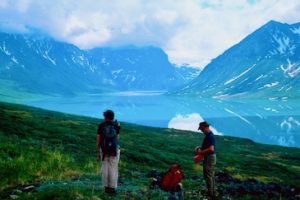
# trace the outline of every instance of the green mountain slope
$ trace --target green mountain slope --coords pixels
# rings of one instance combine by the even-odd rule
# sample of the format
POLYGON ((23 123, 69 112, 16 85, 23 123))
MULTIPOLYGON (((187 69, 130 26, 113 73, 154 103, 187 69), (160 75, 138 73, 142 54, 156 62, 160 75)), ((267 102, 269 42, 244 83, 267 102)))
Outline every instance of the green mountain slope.
MULTIPOLYGON (((14 104, 0 103, 0 199, 9 199, 13 198, 24 199, 105 199, 108 197, 102 192, 99 171, 100 165, 96 158, 95 143, 98 119, 65 114, 14 104)), ((150 188, 149 172, 155 170, 159 172, 166 171, 172 163, 177 162, 182 166, 185 176, 183 183, 185 191, 185 199, 201 198, 204 188, 201 166, 193 164, 192 160, 194 147, 201 144, 203 136, 192 132, 147 127, 130 124, 122 123, 121 140, 120 185, 118 194, 111 199, 163 199, 168 195, 160 190, 150 188)), ((217 171, 229 175, 240 183, 249 182, 264 185, 274 183, 286 186, 295 193, 294 186, 299 191, 300 179, 300 150, 296 148, 290 148, 258 144, 246 139, 242 139, 231 137, 217 137, 217 171)), ((224 193, 232 199, 264 199, 269 195, 276 195, 289 198, 285 190, 274 194, 253 194, 245 192, 233 195, 224 193)), ((228 191, 234 187, 227 182, 217 181, 219 192, 228 191)))

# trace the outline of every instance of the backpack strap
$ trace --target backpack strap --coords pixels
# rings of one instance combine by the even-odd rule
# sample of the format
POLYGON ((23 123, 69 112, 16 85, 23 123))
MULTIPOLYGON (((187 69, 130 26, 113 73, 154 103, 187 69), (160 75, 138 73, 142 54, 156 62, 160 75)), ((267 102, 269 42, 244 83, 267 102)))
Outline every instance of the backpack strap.
MULTIPOLYGON (((107 125, 109 125, 109 123, 112 123, 112 125, 110 125, 110 130, 111 132, 114 127, 116 131, 117 129, 117 124, 114 120, 113 122, 104 122, 103 127, 103 131, 102 129, 100 142, 101 146, 100 144, 101 148, 102 148, 103 142, 105 141, 106 134, 105 136, 104 131, 104 130, 107 125)), ((104 161, 105 155, 105 151, 103 151, 103 148, 102 151, 102 161, 104 161)))
POLYGON ((105 136, 104 131, 105 127, 107 124, 107 122, 104 122, 103 125, 103 129, 102 127, 100 142, 100 146, 102 153, 102 161, 104 161, 105 156, 105 152, 103 148, 103 143, 105 140, 105 136))

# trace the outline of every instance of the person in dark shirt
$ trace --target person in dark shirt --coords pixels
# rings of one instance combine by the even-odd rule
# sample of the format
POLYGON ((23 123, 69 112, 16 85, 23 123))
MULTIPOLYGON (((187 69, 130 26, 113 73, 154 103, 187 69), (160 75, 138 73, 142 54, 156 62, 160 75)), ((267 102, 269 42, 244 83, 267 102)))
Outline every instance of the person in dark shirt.
POLYGON ((196 147, 195 150, 196 154, 200 155, 200 154, 204 155, 203 168, 203 176, 205 180, 207 188, 208 195, 210 199, 216 199, 215 190, 215 177, 214 179, 216 161, 215 146, 215 140, 214 135, 210 129, 209 124, 206 122, 201 122, 200 121, 198 130, 202 130, 201 131, 205 136, 205 137, 201 146, 196 147))
POLYGON ((104 123, 99 124, 97 134, 97 144, 98 160, 101 161, 101 165, 102 183, 105 189, 105 193, 116 193, 116 190, 118 182, 118 165, 120 157, 119 137, 120 133, 120 124, 115 120, 114 122, 114 111, 108 110, 103 113, 104 117, 104 123))

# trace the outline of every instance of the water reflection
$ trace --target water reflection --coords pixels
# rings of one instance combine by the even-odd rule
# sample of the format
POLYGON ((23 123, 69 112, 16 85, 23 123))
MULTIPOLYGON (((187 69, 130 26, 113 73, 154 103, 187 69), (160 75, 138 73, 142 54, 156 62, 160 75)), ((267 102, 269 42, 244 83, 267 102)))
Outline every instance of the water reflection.
POLYGON ((27 104, 48 109, 64 112, 102 118, 102 112, 107 109, 115 110, 118 120, 150 126, 163 127, 169 127, 179 129, 197 131, 198 122, 205 120, 211 123, 214 128, 216 133, 221 134, 249 138, 255 141, 271 144, 277 144, 287 146, 295 146, 300 147, 300 105, 297 100, 273 101, 275 100, 254 100, 224 101, 212 99, 203 99, 192 97, 179 97, 160 95, 158 92, 153 95, 149 93, 144 94, 140 92, 133 95, 128 94, 100 95, 89 96, 73 98, 55 98, 36 101, 26 102, 27 104))
MULTIPOLYGON (((198 123, 204 121, 206 121, 197 113, 191 113, 193 114, 182 115, 178 114, 173 118, 170 121, 168 125, 168 128, 172 128, 180 130, 198 131, 198 123)), ((213 132, 214 134, 218 135, 222 135, 224 134, 218 131, 211 125, 210 128, 213 132)))

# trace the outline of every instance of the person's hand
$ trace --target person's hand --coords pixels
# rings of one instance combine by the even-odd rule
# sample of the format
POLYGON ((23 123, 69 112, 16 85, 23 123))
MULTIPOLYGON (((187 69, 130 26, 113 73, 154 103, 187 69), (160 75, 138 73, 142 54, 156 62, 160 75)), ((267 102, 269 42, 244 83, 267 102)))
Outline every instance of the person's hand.
POLYGON ((194 151, 196 151, 194 152, 198 154, 199 150, 201 151, 201 146, 197 146, 194 151))
POLYGON ((202 150, 200 149, 198 149, 197 153, 196 151, 197 155, 198 155, 202 154, 202 150))

